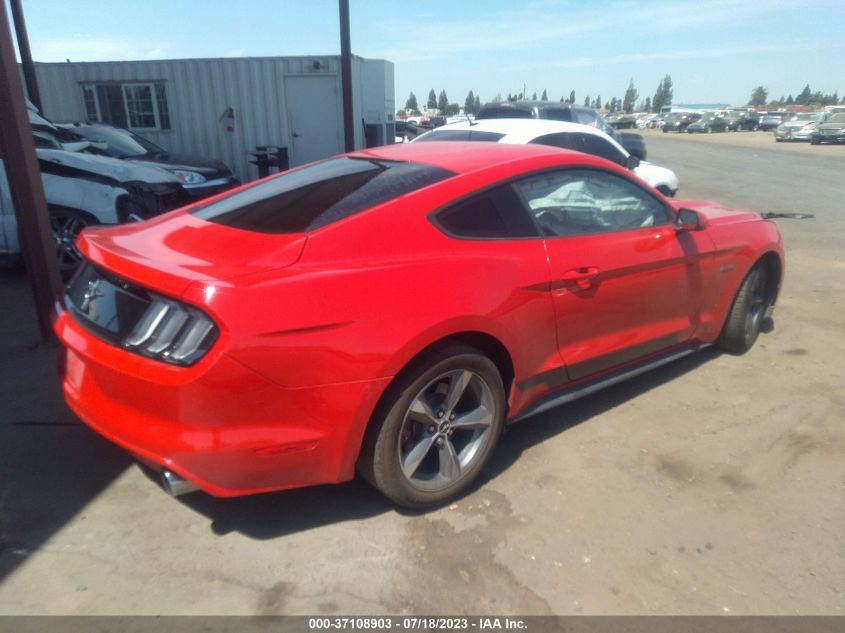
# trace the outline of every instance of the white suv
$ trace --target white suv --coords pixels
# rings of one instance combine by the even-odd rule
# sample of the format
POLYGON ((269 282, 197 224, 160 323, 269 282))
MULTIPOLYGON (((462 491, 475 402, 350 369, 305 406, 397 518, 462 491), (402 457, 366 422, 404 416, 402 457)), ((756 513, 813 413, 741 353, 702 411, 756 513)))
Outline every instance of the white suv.
POLYGON ((638 159, 627 152, 620 144, 607 134, 592 126, 552 120, 508 118, 466 121, 436 128, 416 138, 411 142, 442 141, 482 141, 515 144, 544 144, 599 156, 631 170, 641 179, 665 195, 674 196, 678 189, 678 178, 672 170, 638 159))

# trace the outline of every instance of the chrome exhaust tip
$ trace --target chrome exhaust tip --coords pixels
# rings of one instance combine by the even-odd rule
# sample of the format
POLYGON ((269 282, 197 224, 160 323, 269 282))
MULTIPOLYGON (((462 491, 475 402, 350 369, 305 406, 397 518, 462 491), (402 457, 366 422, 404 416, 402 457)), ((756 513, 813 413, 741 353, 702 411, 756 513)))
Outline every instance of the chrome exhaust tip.
POLYGON ((163 469, 160 475, 161 483, 164 490, 171 496, 176 497, 199 490, 196 485, 184 479, 167 469, 163 469))

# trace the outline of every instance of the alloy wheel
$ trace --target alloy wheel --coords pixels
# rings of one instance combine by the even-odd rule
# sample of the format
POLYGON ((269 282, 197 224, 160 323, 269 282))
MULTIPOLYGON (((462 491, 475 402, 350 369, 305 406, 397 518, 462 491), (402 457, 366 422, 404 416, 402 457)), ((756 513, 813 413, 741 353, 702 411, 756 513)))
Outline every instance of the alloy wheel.
POLYGON ((442 374, 427 385, 415 396, 405 414, 399 435, 397 447, 401 471, 410 484, 422 490, 437 491, 452 484, 471 468, 495 435, 493 431, 495 402, 490 386, 479 374, 464 368, 442 374))
POLYGON ((51 210, 50 220, 60 271, 66 273, 73 271, 82 260, 82 256, 76 247, 75 243, 80 231, 88 225, 87 221, 78 214, 68 211, 61 210, 55 211, 51 210))

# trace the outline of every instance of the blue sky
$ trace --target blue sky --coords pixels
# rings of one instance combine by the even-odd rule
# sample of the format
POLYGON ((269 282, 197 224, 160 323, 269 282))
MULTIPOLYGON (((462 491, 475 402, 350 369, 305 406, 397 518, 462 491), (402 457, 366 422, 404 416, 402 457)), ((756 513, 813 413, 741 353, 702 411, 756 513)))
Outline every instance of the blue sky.
MULTIPOLYGON (((388 59, 395 64, 396 107, 402 106, 411 90, 424 102, 430 88, 447 91, 450 101, 462 103, 471 88, 483 101, 527 89, 527 95, 545 90, 554 101, 574 90, 579 104, 585 96, 622 97, 631 78, 642 97, 653 94, 661 78, 668 73, 673 77, 675 102, 746 103, 754 86, 766 85, 772 98, 798 93, 808 82, 813 90, 845 94, 845 75, 842 71, 845 48, 845 0, 558 0, 423 0, 416 2, 351 0, 352 51, 361 56, 388 59)), ((69 0, 23 0, 35 61, 81 61, 202 57, 334 54, 339 53, 337 0, 69 0)))

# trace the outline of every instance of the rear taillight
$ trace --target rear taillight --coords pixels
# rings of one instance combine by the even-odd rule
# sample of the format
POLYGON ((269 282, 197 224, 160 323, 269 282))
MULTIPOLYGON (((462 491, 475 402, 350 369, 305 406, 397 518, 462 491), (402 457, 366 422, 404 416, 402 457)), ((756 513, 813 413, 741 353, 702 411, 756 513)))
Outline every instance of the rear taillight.
POLYGON ((200 311, 173 300, 158 296, 152 296, 152 300, 143 315, 129 334, 123 341, 123 346, 132 351, 176 365, 191 365, 205 354, 217 338, 218 331, 214 323, 200 311))

